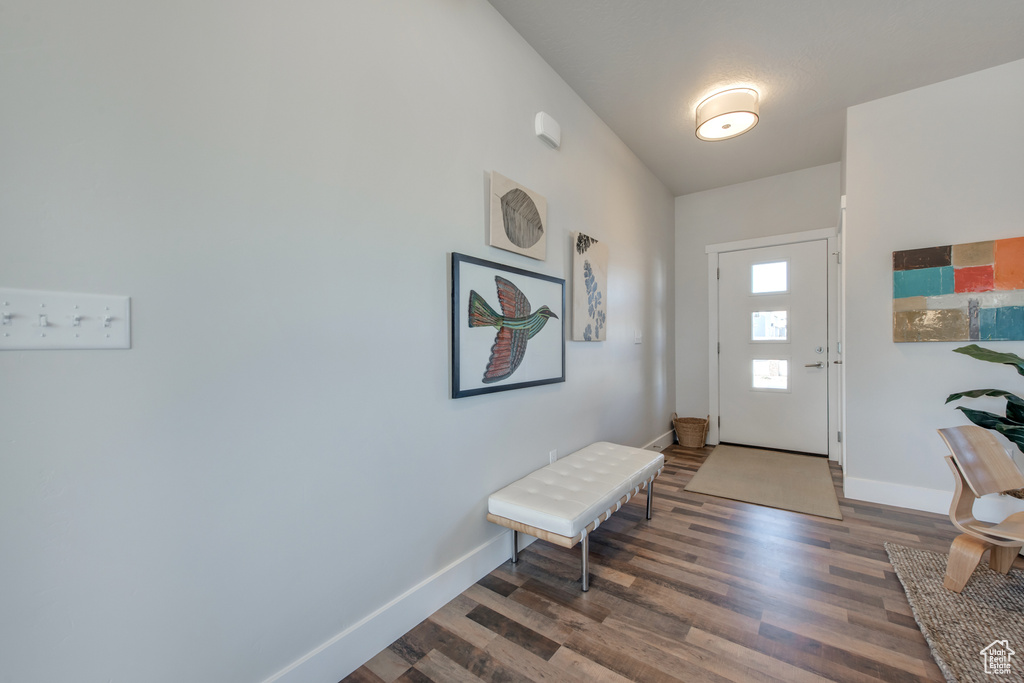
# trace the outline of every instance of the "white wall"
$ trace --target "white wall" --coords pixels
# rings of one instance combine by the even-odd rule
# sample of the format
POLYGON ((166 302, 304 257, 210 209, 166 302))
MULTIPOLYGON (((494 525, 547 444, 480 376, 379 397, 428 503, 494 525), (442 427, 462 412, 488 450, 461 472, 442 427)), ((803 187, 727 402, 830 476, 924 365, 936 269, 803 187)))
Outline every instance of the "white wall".
POLYGON ((676 411, 681 416, 703 416, 710 413, 708 377, 708 271, 705 245, 826 228, 837 227, 839 214, 839 162, 726 187, 680 196, 675 201, 676 314, 676 411))
POLYGON ((281 680, 336 681, 508 555, 507 536, 484 520, 486 495, 547 461, 550 448, 564 454, 599 438, 639 445, 666 431, 674 398, 673 199, 667 190, 483 0, 304 2, 100 2, 17 0, 4 4, 0 46, 0 287, 131 295, 134 348, 108 352, 5 352, 0 355, 0 644, 0 681, 260 681, 313 652, 281 680), (568 278, 571 230, 582 230, 610 244, 608 342, 567 344, 567 383, 451 401, 446 254, 456 251, 568 278), (494 169, 547 196, 549 209, 548 259, 542 263, 485 246, 487 173, 494 169), (543 109, 563 128, 563 148, 553 152, 533 135, 533 117, 543 109))
MULTIPOLYGON (((847 495, 925 509, 947 510, 953 479, 942 459, 947 450, 934 429, 968 423, 962 414, 942 402, 952 391, 990 387, 1019 389, 1022 379, 1010 368, 980 362, 951 352, 964 343, 892 343, 892 251, 1024 235, 1024 162, 1024 131, 1010 112, 1024 111, 1024 61, 1019 61, 854 107, 848 111, 846 276, 847 280, 847 495)), ((982 346, 1024 354, 1023 342, 991 342, 982 346)), ((989 406, 998 410, 1002 404, 996 400, 989 406)))

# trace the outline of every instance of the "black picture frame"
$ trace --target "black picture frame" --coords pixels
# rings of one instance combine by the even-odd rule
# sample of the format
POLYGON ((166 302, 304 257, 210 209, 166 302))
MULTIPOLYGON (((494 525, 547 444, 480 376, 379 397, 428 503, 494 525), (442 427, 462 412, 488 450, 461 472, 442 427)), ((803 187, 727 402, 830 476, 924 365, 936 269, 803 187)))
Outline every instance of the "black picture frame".
POLYGON ((507 265, 453 252, 451 258, 451 395, 453 399, 556 383, 565 382, 565 280, 507 265))

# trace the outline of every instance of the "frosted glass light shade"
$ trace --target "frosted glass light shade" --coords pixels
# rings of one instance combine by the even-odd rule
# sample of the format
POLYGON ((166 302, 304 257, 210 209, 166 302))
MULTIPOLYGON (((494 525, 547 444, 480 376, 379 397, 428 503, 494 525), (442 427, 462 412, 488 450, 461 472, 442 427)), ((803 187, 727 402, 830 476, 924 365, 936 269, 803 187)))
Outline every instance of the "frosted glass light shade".
POLYGON ((738 88, 720 92, 705 99, 698 106, 696 112, 696 135, 700 140, 714 141, 727 139, 738 136, 754 127, 758 121, 758 92, 748 88, 738 88))

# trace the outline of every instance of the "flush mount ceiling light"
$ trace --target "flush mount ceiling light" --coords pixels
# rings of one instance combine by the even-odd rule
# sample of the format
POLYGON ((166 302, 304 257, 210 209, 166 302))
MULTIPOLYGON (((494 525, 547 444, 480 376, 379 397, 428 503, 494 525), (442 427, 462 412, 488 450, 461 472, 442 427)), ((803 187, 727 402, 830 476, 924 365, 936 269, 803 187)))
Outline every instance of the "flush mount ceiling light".
POLYGON ((758 123, 758 91, 748 88, 737 88, 720 92, 710 96, 701 102, 696 108, 696 135, 699 139, 707 141, 717 141, 735 137, 753 128, 758 123))

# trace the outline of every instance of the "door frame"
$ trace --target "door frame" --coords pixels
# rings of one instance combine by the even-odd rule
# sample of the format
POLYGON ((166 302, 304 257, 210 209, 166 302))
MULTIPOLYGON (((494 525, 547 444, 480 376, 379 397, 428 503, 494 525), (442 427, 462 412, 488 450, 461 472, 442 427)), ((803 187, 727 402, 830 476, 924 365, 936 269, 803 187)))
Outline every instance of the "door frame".
POLYGON ((840 382, 843 365, 834 361, 842 361, 839 321, 842 313, 839 285, 841 273, 841 260, 839 252, 839 232, 836 227, 708 245, 704 248, 708 258, 709 332, 708 358, 709 376, 709 406, 710 422, 707 443, 718 444, 719 437, 720 399, 719 372, 719 319, 718 308, 719 302, 718 279, 719 257, 720 253, 822 240, 827 240, 827 271, 828 351, 826 360, 828 372, 828 458, 842 463, 843 444, 839 441, 842 430, 842 418, 843 392, 840 382))

